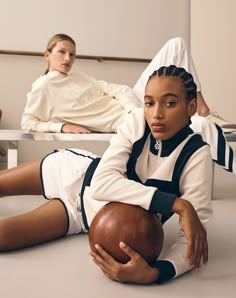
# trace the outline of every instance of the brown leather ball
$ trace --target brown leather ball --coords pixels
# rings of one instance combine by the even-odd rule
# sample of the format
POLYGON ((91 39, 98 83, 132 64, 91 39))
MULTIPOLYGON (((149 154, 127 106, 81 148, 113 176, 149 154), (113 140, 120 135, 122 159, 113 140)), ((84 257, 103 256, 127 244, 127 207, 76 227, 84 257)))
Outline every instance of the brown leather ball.
POLYGON ((106 251, 118 261, 122 263, 126 263, 131 259, 119 248, 119 242, 123 241, 144 258, 149 264, 156 260, 159 256, 163 246, 164 236, 163 228, 160 220, 158 216, 138 206, 123 203, 111 202, 102 207, 94 217, 90 226, 89 233, 89 242, 91 250, 96 251, 94 245, 97 244, 101 245, 106 251))

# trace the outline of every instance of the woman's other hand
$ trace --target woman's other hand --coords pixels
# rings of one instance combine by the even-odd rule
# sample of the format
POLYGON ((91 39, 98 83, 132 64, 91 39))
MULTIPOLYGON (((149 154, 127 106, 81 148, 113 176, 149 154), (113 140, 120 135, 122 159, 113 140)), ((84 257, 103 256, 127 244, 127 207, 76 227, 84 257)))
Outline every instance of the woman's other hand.
POLYGON ((187 248, 187 255, 186 257, 188 261, 190 267, 194 267, 194 270, 198 270, 202 258, 203 264, 207 265, 208 257, 208 249, 207 234, 205 229, 200 220, 196 211, 191 203, 185 199, 177 198, 174 203, 172 207, 172 211, 179 214, 180 221, 186 238, 188 247, 187 248))
POLYGON ((156 268, 152 268, 142 257, 127 245, 123 242, 120 242, 120 248, 130 257, 130 261, 125 264, 119 263, 100 246, 95 244, 96 252, 91 251, 90 254, 94 262, 103 272, 107 277, 113 280, 121 282, 126 282, 142 284, 149 284, 157 281, 159 276, 159 272, 156 268))
POLYGON ((80 134, 91 133, 91 131, 81 126, 72 124, 64 124, 61 129, 61 132, 64 133, 73 133, 77 134, 76 133, 80 134))

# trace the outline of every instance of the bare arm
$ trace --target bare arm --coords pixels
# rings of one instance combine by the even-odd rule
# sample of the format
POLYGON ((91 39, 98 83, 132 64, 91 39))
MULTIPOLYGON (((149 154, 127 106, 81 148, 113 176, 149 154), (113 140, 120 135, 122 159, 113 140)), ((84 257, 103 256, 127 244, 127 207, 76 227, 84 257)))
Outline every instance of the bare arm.
POLYGON ((201 258, 204 264, 207 264, 208 258, 208 250, 207 235, 206 231, 199 218, 197 213, 192 205, 189 201, 183 199, 177 198, 174 202, 172 207, 172 211, 178 214, 187 242, 188 247, 187 248, 187 253, 186 257, 188 261, 190 267, 194 267, 195 271, 199 269, 201 258))

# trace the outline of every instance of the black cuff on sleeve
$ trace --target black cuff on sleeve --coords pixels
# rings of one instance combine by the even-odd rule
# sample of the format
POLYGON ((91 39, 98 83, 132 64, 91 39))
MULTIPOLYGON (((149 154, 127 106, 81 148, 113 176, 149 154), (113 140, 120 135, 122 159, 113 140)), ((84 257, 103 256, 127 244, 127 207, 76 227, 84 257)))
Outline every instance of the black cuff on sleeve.
POLYGON ((165 215, 163 216, 169 217, 171 213, 173 203, 176 198, 176 196, 177 195, 159 191, 157 189, 154 194, 150 205, 149 210, 155 213, 159 213, 165 215))
POLYGON ((157 260, 154 264, 150 265, 154 268, 157 268, 160 274, 158 279, 156 282, 156 283, 161 284, 174 277, 176 273, 175 270, 175 269, 172 263, 168 261, 164 260, 157 260))

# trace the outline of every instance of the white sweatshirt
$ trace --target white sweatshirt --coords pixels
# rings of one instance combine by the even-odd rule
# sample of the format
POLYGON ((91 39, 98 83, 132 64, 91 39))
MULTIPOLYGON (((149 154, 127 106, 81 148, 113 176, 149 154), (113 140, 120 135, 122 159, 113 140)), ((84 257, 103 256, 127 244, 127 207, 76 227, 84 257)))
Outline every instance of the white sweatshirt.
POLYGON ((99 80, 99 81, 82 73, 74 73, 67 75, 54 71, 40 77, 32 84, 32 89, 27 95, 27 101, 22 118, 21 125, 22 129, 27 131, 48 132, 61 132, 61 128, 63 124, 67 123, 80 125, 97 132, 115 132, 119 124, 122 123, 125 117, 134 107, 143 105, 136 96, 131 88, 125 85, 112 84, 99 80))
MULTIPOLYGON (((90 225, 92 218, 101 207, 109 201, 117 201, 137 205, 160 214, 163 223, 172 215, 171 212, 172 205, 176 197, 181 197, 191 202, 204 226, 209 221, 211 214, 211 202, 212 163, 210 150, 208 145, 202 141, 200 135, 196 134, 187 126, 173 137, 165 141, 159 141, 160 150, 156 150, 154 146, 156 141, 150 133, 150 130, 144 120, 143 109, 136 108, 128 117, 125 122, 118 129, 118 133, 111 139, 111 144, 104 154, 94 173, 90 186, 85 186, 85 190, 83 194, 83 204, 84 219, 90 225)), ((186 261, 187 243, 183 230, 180 226, 180 231, 176 242, 165 253, 162 257, 162 259, 174 265, 175 277, 191 269, 186 261)), ((160 271, 165 271, 166 278, 174 272, 168 273, 169 267, 160 271)))

